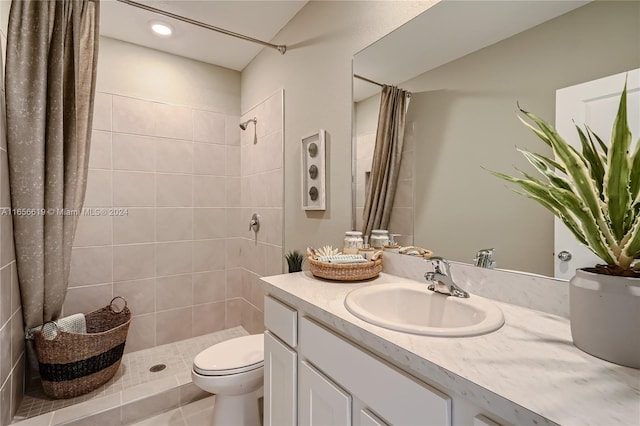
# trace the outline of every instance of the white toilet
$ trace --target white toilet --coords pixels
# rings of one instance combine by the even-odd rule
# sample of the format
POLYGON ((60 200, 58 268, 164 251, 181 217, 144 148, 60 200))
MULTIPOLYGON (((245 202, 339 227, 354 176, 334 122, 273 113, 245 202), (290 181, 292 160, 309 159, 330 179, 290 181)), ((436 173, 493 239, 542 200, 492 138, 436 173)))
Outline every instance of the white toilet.
POLYGON ((194 359, 192 373, 192 382, 200 388, 216 395, 213 413, 213 426, 260 426, 258 402, 259 392, 263 386, 264 354, 264 339, 263 334, 255 334, 231 339, 214 345, 199 353, 194 359))

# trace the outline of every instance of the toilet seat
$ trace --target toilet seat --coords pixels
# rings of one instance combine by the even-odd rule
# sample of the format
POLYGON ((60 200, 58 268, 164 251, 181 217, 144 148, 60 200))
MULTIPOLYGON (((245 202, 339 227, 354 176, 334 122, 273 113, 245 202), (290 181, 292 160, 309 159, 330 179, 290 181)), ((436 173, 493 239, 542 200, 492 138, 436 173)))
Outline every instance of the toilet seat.
POLYGON ((264 363, 264 339, 263 334, 257 334, 232 339, 216 344, 199 353, 195 358, 193 364, 193 370, 197 373, 204 376, 224 376, 242 373, 254 370, 262 367, 264 363))

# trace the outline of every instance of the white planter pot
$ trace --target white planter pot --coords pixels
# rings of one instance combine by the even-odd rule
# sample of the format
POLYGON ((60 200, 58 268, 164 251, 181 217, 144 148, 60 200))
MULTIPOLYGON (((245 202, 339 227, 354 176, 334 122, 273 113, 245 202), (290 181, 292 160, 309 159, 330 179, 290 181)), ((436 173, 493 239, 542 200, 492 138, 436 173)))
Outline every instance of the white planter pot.
POLYGON ((599 274, 578 269, 575 276, 570 280, 570 316, 573 341, 576 347, 596 357, 624 366, 640 369, 640 279, 599 274))

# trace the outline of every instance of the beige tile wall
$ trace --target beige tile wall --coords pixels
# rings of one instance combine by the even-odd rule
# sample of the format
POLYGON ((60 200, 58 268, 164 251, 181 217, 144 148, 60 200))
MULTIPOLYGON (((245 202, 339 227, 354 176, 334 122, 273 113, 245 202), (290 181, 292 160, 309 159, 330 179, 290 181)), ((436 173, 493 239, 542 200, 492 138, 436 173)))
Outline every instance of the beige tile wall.
POLYGON ((239 231, 234 238, 228 241, 227 250, 228 282, 227 307, 229 326, 241 325, 251 333, 262 332, 264 328, 263 319, 263 292, 259 283, 259 277, 283 273, 283 192, 284 182, 283 159, 283 111, 284 93, 279 91, 241 116, 241 122, 256 116, 258 125, 250 124, 246 131, 240 133, 240 173, 232 184, 236 189, 235 199, 240 192, 238 207, 228 209, 230 227, 239 231), (258 233, 249 230, 248 224, 253 213, 260 215, 260 229, 258 233))
MULTIPOLYGON (((10 200, 6 135, 4 78, 0 78, 0 211, 0 278, 0 425, 8 425, 19 407, 24 391, 24 337, 21 303, 17 277, 13 236, 12 219, 9 214, 11 205, 10 200)), ((2 76, 4 76, 4 61, 6 49, 6 38, 8 17, 10 2, 3 0, 0 4, 0 39, 2 50, 0 57, 2 76)))
POLYGON ((240 163, 239 117, 181 106, 98 92, 96 96, 90 166, 85 208, 97 213, 113 207, 105 216, 81 215, 74 244, 68 294, 64 306, 65 314, 85 312, 105 306, 115 294, 125 297, 134 315, 127 344, 127 352, 175 341, 237 325, 237 315, 229 311, 227 284, 227 264, 225 256, 229 239, 237 236, 234 216, 228 214, 232 201, 239 201, 237 194, 240 163))
POLYGON ((283 92, 278 92, 245 114, 242 118, 258 117, 258 125, 241 132, 238 126, 239 117, 103 93, 97 93, 89 176, 85 208, 97 212, 104 208, 126 209, 126 214, 101 216, 83 215, 80 220, 74 245, 65 313, 86 312, 103 306, 115 295, 125 296, 134 315, 127 345, 128 352, 240 325, 253 334, 263 331, 263 295, 258 279, 262 276, 283 273, 283 92), (260 214, 261 228, 258 234, 248 231, 248 224, 253 212, 260 214))

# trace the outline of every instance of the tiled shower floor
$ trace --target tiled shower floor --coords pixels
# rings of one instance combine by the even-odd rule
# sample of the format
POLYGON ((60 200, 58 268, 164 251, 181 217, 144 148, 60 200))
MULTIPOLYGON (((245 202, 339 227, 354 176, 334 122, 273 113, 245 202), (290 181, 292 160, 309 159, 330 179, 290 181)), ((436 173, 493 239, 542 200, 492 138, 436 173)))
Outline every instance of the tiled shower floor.
POLYGON ((143 350, 129 353, 124 355, 119 369, 115 376, 109 382, 92 392, 75 398, 61 400, 51 399, 44 394, 40 385, 26 391, 22 402, 14 419, 14 423, 90 400, 125 391, 135 386, 171 376, 185 375, 190 372, 194 356, 202 350, 216 343, 248 334, 242 326, 225 330, 143 350), (153 373, 149 371, 150 367, 157 364, 165 364, 166 368, 159 372, 153 373))

